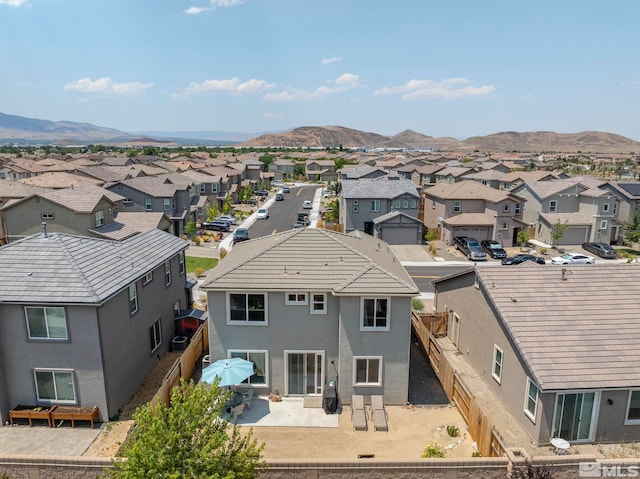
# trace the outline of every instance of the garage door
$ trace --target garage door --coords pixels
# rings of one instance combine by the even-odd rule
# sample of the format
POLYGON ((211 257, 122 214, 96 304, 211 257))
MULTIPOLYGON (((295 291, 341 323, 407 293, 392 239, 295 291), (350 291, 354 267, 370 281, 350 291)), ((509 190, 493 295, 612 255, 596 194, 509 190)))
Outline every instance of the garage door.
POLYGON ((569 227, 566 231, 562 238, 558 240, 557 244, 562 245, 579 245, 586 241, 587 241, 587 235, 588 227, 569 227))
POLYGON ((467 236, 472 237, 480 241, 490 239, 489 234, 489 228, 485 227, 467 227, 465 228, 457 228, 453 231, 454 236, 467 236))
POLYGON ((380 237, 389 244, 416 244, 420 243, 420 237, 421 225, 410 225, 412 226, 396 227, 390 227, 388 226, 383 228, 380 237))

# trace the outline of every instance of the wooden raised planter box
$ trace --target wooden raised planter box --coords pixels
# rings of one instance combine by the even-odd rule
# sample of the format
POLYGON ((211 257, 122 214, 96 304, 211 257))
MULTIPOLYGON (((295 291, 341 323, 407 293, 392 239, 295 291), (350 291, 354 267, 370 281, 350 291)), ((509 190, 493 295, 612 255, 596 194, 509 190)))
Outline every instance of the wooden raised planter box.
POLYGON ((91 428, 94 428, 94 421, 99 421, 99 410, 97 406, 92 407, 62 406, 58 406, 53 409, 51 416, 53 425, 58 421, 70 420, 73 428, 75 427, 75 421, 89 421, 91 425, 91 428))
POLYGON ((9 411, 10 424, 12 427, 14 423, 14 419, 28 419, 30 428, 32 425, 32 420, 46 420, 50 428, 52 425, 52 413, 58 406, 41 406, 43 407, 28 405, 19 405, 9 411))

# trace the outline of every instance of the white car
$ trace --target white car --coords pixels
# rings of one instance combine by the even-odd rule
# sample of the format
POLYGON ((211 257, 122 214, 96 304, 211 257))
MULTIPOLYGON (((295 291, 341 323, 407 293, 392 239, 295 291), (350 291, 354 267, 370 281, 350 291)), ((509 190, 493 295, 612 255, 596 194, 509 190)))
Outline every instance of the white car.
POLYGON ((268 209, 264 208, 259 208, 256 214, 256 219, 267 219, 269 218, 269 214, 268 209))
POLYGON ((226 214, 224 214, 217 217, 216 220, 220 220, 229 222, 231 225, 235 225, 237 222, 235 216, 226 214))
POLYGON ((312 209, 312 202, 309 200, 305 200, 303 203, 303 209, 312 209))
POLYGON ((557 257, 552 258, 551 263, 554 264, 566 265, 577 264, 595 264, 595 259, 594 257, 578 253, 567 253, 557 257))

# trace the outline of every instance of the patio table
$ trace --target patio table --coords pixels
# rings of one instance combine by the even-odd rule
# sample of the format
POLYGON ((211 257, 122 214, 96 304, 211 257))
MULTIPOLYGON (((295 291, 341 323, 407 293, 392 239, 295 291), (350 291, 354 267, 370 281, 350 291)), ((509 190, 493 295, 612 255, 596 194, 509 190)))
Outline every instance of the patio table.
POLYGON ((225 404, 227 413, 230 413, 232 408, 241 404, 243 400, 243 395, 239 392, 233 392, 229 398, 227 400, 225 404))

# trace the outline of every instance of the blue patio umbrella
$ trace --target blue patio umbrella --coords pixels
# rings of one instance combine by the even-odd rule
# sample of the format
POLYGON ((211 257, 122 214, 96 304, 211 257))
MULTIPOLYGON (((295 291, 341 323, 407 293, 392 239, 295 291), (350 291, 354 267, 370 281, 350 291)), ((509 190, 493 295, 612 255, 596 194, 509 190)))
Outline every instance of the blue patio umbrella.
POLYGON ((223 359, 216 361, 202 370, 201 381, 212 384, 215 382, 216 378, 220 378, 219 386, 223 387, 238 384, 254 374, 254 363, 238 357, 223 359))

